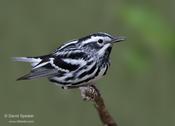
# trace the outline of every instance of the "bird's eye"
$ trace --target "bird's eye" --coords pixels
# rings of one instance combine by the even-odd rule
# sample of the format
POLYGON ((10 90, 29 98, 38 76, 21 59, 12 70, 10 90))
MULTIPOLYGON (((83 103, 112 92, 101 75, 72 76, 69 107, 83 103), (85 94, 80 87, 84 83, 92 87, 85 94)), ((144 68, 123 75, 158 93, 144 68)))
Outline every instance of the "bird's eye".
POLYGON ((100 38, 98 41, 99 44, 102 44, 103 42, 102 38, 101 40, 100 38))

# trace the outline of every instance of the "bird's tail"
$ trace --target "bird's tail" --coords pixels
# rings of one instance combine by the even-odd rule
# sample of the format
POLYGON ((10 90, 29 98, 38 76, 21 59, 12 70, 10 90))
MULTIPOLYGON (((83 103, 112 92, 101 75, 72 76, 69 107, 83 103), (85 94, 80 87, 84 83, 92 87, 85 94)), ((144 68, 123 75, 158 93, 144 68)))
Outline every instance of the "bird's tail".
POLYGON ((31 72, 17 79, 18 80, 27 80, 43 77, 49 77, 54 75, 57 74, 58 71, 55 69, 48 69, 44 67, 43 67, 46 63, 47 65, 47 62, 43 64, 42 64, 37 67, 36 66, 42 62, 44 60, 48 61, 46 60, 48 57, 48 55, 43 55, 45 56, 31 57, 13 57, 13 61, 26 62, 31 63, 32 67, 32 68, 31 72))
POLYGON ((40 61, 41 63, 41 58, 38 57, 34 58, 36 57, 13 57, 13 59, 12 57, 13 61, 23 62, 27 62, 31 63, 32 66, 36 66, 40 61))
POLYGON ((24 75, 16 80, 29 80, 38 78, 43 77, 50 77, 57 74, 58 71, 54 69, 49 70, 51 69, 38 68, 40 69, 33 70, 29 73, 25 75, 24 75))

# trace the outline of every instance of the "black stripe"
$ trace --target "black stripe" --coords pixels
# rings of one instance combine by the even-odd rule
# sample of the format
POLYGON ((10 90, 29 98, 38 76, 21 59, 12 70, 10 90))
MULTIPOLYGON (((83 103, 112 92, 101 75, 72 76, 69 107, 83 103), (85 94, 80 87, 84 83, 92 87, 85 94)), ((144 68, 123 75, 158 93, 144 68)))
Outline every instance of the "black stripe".
POLYGON ((105 71, 103 75, 107 75, 106 74, 108 70, 108 67, 110 66, 106 65, 106 67, 105 71))
POLYGON ((83 59, 87 57, 87 54, 83 52, 79 52, 73 53, 74 52, 70 53, 68 57, 74 59, 78 59, 83 58, 83 59))
POLYGON ((100 71, 99 67, 98 69, 94 76, 86 79, 86 80, 81 81, 76 83, 71 84, 74 85, 79 85, 79 84, 87 82, 93 79, 97 76, 98 76, 98 75, 100 71))
POLYGON ((66 70, 73 71, 79 68, 79 65, 67 63, 60 58, 58 57, 56 57, 53 62, 54 62, 55 65, 61 68, 66 70))
POLYGON ((79 75, 78 78, 80 78, 80 79, 87 75, 88 75, 92 74, 95 70, 96 68, 96 64, 88 71, 86 71, 79 75))
POLYGON ((102 48, 97 44, 96 45, 96 41, 95 41, 90 43, 86 43, 82 46, 86 47, 86 46, 92 49, 97 49, 97 50, 102 48))
POLYGON ((105 54, 104 56, 108 59, 112 49, 112 47, 110 46, 106 49, 105 54))
POLYGON ((88 57, 88 55, 86 53, 82 52, 72 52, 74 51, 70 52, 66 54, 58 55, 57 57, 61 58, 65 58, 78 59, 84 59, 88 57))
MULTIPOLYGON (((42 60, 36 65, 33 67, 36 67, 41 64, 45 62, 47 62, 51 59, 48 59, 51 57, 50 53, 49 55, 45 55, 36 57, 33 57, 34 58, 36 59, 39 58, 42 60)), ((54 69, 53 65, 52 67, 51 64, 47 64, 43 66, 41 66, 49 69, 54 69)), ((31 57, 28 58, 33 58, 31 57)))
POLYGON ((98 69, 94 76, 92 77, 90 77, 86 79, 76 83, 60 82, 51 78, 49 78, 49 81, 60 84, 66 85, 70 85, 71 84, 73 86, 77 86, 82 84, 80 83, 85 83, 93 79, 97 76, 98 76, 99 72, 100 72, 100 68, 98 68, 98 69))
POLYGON ((78 73, 84 69, 84 70, 88 68, 87 67, 93 63, 93 61, 88 61, 90 62, 86 62, 88 63, 82 67, 78 69, 77 73, 78 73))
MULTIPOLYGON (((90 62, 86 62, 88 63, 79 69, 78 70, 76 73, 78 73, 83 70, 87 69, 87 66, 91 65, 93 62, 94 61, 88 61, 90 62)), ((77 75, 75 75, 70 77, 65 78, 65 81, 73 80, 72 81, 76 79, 76 77, 75 76, 77 75)))
POLYGON ((112 38, 109 34, 104 33, 100 32, 102 33, 99 32, 98 33, 94 33, 87 36, 83 37, 78 40, 78 42, 84 41, 91 38, 92 36, 96 37, 95 36, 107 37, 112 38))
POLYGON ((49 63, 45 64, 47 65, 41 66, 46 68, 49 69, 55 69, 55 67, 54 67, 49 63))
POLYGON ((60 82, 54 79, 50 78, 49 77, 49 81, 55 83, 66 85, 70 83, 63 82, 60 82))

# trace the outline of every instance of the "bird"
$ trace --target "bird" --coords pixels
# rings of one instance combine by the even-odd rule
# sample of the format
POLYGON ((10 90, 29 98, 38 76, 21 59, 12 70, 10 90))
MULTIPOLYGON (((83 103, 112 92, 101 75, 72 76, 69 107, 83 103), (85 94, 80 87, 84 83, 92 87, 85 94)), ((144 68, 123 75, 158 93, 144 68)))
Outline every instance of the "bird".
POLYGON ((103 32, 96 32, 98 33, 93 33, 80 38, 69 41, 63 44, 49 54, 40 56, 28 57, 15 57, 13 58, 15 61, 26 62, 30 63, 32 67, 30 72, 27 74, 17 79, 18 80, 30 80, 43 77, 48 78, 49 81, 54 83, 59 86, 60 86, 64 89, 78 88, 80 87, 94 84, 97 80, 101 79, 107 72, 110 65, 110 55, 113 45, 124 40, 125 40, 126 37, 122 36, 113 36, 107 33, 103 32))

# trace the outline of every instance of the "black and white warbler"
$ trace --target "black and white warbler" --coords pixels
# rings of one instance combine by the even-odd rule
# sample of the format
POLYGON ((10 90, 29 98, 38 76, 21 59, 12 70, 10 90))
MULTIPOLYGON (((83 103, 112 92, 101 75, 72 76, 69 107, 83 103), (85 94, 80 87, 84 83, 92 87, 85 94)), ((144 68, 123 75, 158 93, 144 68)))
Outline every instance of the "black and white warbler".
POLYGON ((53 52, 50 54, 42 56, 30 57, 16 57, 15 60, 18 61, 27 62, 31 63, 32 67, 32 68, 31 72, 17 79, 18 80, 28 80, 37 78, 42 77, 47 77, 50 81, 62 86, 62 87, 67 88, 72 88, 84 86, 93 84, 95 81, 99 79, 106 74, 107 71, 110 64, 109 57, 113 44, 117 42, 123 41, 126 37, 117 36, 113 36, 109 34, 101 32, 99 32, 81 38, 79 39, 70 41, 64 44, 58 48, 53 52))

